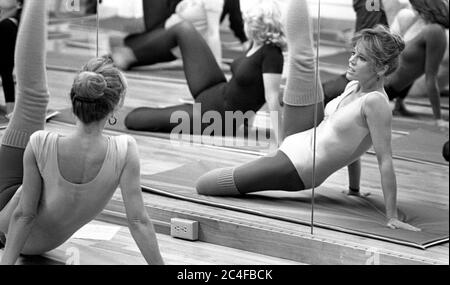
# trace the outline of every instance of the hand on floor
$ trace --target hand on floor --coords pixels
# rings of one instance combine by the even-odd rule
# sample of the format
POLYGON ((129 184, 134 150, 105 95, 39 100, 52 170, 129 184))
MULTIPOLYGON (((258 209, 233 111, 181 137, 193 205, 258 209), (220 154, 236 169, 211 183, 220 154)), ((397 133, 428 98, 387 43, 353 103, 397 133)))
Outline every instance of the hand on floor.
POLYGON ((394 229, 400 229, 418 232, 422 230, 418 228, 403 222, 402 222, 395 218, 391 218, 393 219, 390 219, 387 225, 389 228, 394 229))
POLYGON ((449 122, 442 119, 440 119, 435 121, 435 125, 443 131, 448 131, 449 129, 449 122))

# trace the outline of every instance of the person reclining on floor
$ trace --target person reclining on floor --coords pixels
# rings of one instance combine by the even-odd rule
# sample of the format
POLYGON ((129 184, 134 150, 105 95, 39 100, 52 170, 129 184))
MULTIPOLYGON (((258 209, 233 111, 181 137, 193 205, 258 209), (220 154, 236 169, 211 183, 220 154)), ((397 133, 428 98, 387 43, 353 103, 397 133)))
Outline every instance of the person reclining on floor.
POLYGON ((199 179, 196 186, 199 194, 217 196, 240 195, 261 191, 275 190, 288 191, 300 191, 320 186, 328 177, 343 167, 349 166, 350 195, 359 195, 361 167, 360 157, 373 146, 376 152, 381 176, 381 184, 385 200, 387 223, 389 228, 419 231, 419 229, 399 220, 397 210, 397 188, 391 148, 391 128, 392 114, 389 104, 389 99, 383 87, 385 78, 397 68, 400 54, 405 46, 401 37, 391 34, 384 26, 379 26, 374 29, 365 29, 353 38, 354 48, 347 72, 347 78, 351 81, 343 94, 328 104, 325 110, 325 120, 317 127, 316 174, 316 180, 312 180, 313 168, 313 129, 290 136, 285 140, 277 152, 246 164, 235 168, 218 169, 206 174, 199 179))
POLYGON ((45 1, 27 1, 25 5, 23 21, 19 31, 16 59, 17 64, 18 98, 15 110, 4 136, 0 150, 0 235, 4 242, 4 234, 7 234, 5 250, 1 264, 15 264, 20 254, 39 255, 52 250, 61 245, 83 226, 96 218, 110 200, 119 185, 122 191, 130 230, 133 237, 147 262, 153 264, 163 264, 153 226, 144 207, 140 183, 140 163, 136 141, 130 136, 109 137, 103 134, 104 127, 110 117, 110 124, 114 124, 113 114, 123 102, 127 87, 126 80, 122 73, 113 66, 110 58, 99 58, 90 61, 75 78, 70 95, 74 113, 78 119, 77 128, 72 134, 65 136, 43 131, 45 122, 46 110, 49 100, 45 67, 47 10, 45 1))

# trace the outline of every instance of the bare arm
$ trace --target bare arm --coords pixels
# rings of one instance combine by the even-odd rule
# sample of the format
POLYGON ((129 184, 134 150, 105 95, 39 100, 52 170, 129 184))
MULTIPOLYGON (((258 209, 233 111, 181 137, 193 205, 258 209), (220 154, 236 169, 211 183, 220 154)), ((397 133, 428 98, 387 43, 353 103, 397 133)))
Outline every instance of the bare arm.
POLYGON ((124 171, 121 177, 120 184, 130 231, 140 250, 148 264, 163 265, 164 263, 160 253, 159 247, 153 225, 145 209, 141 190, 140 179, 140 163, 137 144, 134 140, 130 140, 128 144, 128 153, 124 171))
POLYGON ((390 27, 390 31, 399 35, 404 36, 407 31, 411 26, 414 22, 416 19, 417 21, 416 16, 412 10, 408 8, 403 8, 405 9, 400 10, 394 20, 390 27))
POLYGON ((265 92, 265 98, 268 105, 270 111, 275 113, 271 114, 272 125, 275 131, 275 135, 278 143, 280 139, 279 136, 279 130, 281 126, 282 120, 282 107, 280 102, 282 102, 281 97, 280 84, 281 86, 282 74, 276 74, 264 73, 263 76, 265 92))
POLYGON ((223 6, 223 0, 206 0, 211 1, 212 5, 217 5, 221 10, 206 9, 207 19, 207 41, 220 67, 222 64, 222 50, 220 34, 220 18, 223 6))
POLYGON ((446 48, 446 37, 444 29, 437 24, 433 24, 428 26, 425 31, 426 51, 426 56, 425 71, 427 91, 433 110, 434 115, 436 120, 442 120, 441 112, 440 95, 438 81, 438 74, 439 68, 444 56, 446 48))
POLYGON ((372 140, 377 157, 381 178, 381 184, 385 201, 386 213, 389 227, 411 230, 415 231, 419 229, 398 220, 397 205, 397 189, 396 178, 393 164, 391 144, 391 129, 392 115, 387 100, 378 93, 368 95, 364 107, 364 111, 372 140))
POLYGON ((31 148, 28 145, 24 155, 24 182, 21 188, 21 195, 19 203, 11 218, 8 231, 6 249, 1 264, 6 265, 11 265, 15 264, 29 236, 34 225, 42 190, 42 179, 37 164, 35 156, 31 148))
POLYGON ((361 161, 359 158, 358 160, 349 165, 348 165, 349 187, 348 191, 344 191, 344 193, 350 196, 366 197, 370 195, 370 193, 363 193, 360 191, 361 169, 362 169, 361 165, 361 161))

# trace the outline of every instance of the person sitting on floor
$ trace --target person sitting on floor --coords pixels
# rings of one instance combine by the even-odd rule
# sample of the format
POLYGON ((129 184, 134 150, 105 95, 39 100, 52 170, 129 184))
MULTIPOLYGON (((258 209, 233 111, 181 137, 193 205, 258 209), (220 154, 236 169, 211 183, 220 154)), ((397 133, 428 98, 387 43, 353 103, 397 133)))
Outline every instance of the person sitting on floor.
MULTIPOLYGON (((143 39, 139 49, 134 51, 137 61, 151 63, 159 60, 160 56, 175 46, 179 47, 183 56, 184 70, 189 88, 197 104, 201 104, 201 112, 191 104, 186 104, 164 108, 154 108, 144 107, 134 110, 126 117, 125 124, 129 130, 170 133, 180 125, 171 121, 172 116, 181 112, 192 122, 196 116, 201 118, 207 113, 213 111, 225 121, 226 112, 257 113, 267 101, 270 110, 280 115, 280 86, 284 63, 283 50, 286 46, 284 30, 280 19, 281 15, 280 7, 276 1, 268 0, 260 0, 257 5, 247 11, 245 15, 246 31, 252 42, 252 47, 245 55, 235 60, 231 67, 233 75, 229 82, 216 62, 209 47, 200 35, 189 22, 181 22, 164 32, 157 35, 149 35, 147 39, 143 39)), ((245 122, 241 122, 240 126, 229 126, 229 133, 227 126, 223 127, 222 132, 214 135, 233 135, 237 128, 243 126, 245 122)), ((204 121, 199 129, 201 135, 213 123, 206 123, 204 121)), ((273 125, 278 127, 278 121, 274 118, 273 125)), ((196 127, 191 127, 191 132, 195 134, 196 127)))
POLYGON ((347 72, 347 78, 351 81, 343 94, 328 104, 325 110, 325 120, 317 127, 316 152, 316 162, 313 164, 313 129, 287 137, 277 152, 238 167, 220 169, 209 172, 198 180, 196 188, 199 194, 215 196, 236 196, 255 192, 272 190, 289 191, 300 191, 320 186, 328 177, 343 167, 348 166, 351 195, 360 195, 361 156, 373 146, 377 155, 386 210, 387 226, 394 229, 403 229, 415 231, 420 229, 398 220, 396 177, 393 164, 391 145, 391 127, 392 115, 388 97, 383 87, 386 77, 398 68, 399 56, 405 46, 401 37, 391 34, 383 25, 372 29, 365 29, 353 38, 354 48, 347 72), (312 178, 314 165, 316 178, 312 178))
MULTIPOLYGON (((149 62, 138 54, 147 46, 148 41, 159 39, 174 26, 182 21, 190 22, 207 43, 213 53, 218 64, 221 65, 222 61, 222 50, 220 36, 220 18, 224 4, 224 0, 143 0, 145 32, 129 35, 124 39, 123 44, 116 47, 112 45, 112 56, 117 66, 122 69, 125 70, 135 67, 149 65, 159 63, 172 62, 180 58, 179 51, 176 47, 159 46, 158 57, 149 62)), ((154 51, 151 49, 146 49, 147 54, 154 51)))
POLYGON ((1 264, 15 264, 20 254, 31 255, 39 255, 55 249, 66 241, 83 226, 97 217, 107 204, 120 186, 124 200, 130 231, 148 264, 163 264, 154 229, 144 206, 140 183, 140 162, 136 141, 128 135, 113 137, 104 135, 103 131, 108 118, 111 124, 115 123, 114 112, 122 105, 127 87, 126 79, 120 71, 113 66, 111 59, 105 57, 91 60, 75 78, 70 95, 74 114, 78 118, 77 127, 70 135, 66 136, 44 131, 46 111, 49 100, 49 93, 45 66, 46 56, 46 32, 47 14, 46 1, 27 1, 25 5, 23 21, 19 30, 16 56, 18 88, 18 99, 12 118, 4 135, 0 149, 0 239, 4 240, 6 234, 6 245, 1 264))

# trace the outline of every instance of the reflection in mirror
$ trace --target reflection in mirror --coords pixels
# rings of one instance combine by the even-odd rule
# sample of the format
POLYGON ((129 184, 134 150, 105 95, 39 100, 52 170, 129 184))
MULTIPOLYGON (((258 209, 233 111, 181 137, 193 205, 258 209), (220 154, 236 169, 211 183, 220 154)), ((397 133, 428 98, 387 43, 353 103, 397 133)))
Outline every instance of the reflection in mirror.
MULTIPOLYGON (((350 216, 347 227, 379 238, 383 236, 383 230, 389 227, 409 230, 407 241, 414 243, 421 239, 415 230, 423 225, 419 220, 432 220, 441 225, 448 221, 448 165, 442 148, 448 140, 448 46, 448 1, 358 0, 344 0, 334 1, 322 0, 320 8, 319 64, 325 99, 325 125, 318 123, 317 158, 325 153, 330 166, 335 153, 344 154, 345 146, 341 146, 339 141, 333 139, 328 152, 322 152, 321 131, 325 126, 329 126, 341 119, 336 134, 345 134, 349 147, 356 139, 349 139, 359 128, 364 127, 370 141, 369 148, 361 154, 360 159, 353 157, 346 167, 335 172, 319 187, 315 198, 316 206, 320 203, 321 216, 316 215, 315 224, 328 224, 336 228, 340 227, 338 219, 323 219, 323 196, 334 197, 346 210, 353 209, 361 203, 365 204, 350 216), (344 118, 352 118, 353 123, 359 120, 352 116, 352 108, 363 111, 364 116, 356 128, 346 134, 342 123, 344 118), (378 116, 371 122, 367 100, 371 97, 383 98, 381 107, 377 108, 378 116), (427 41, 430 25, 420 11, 426 7, 430 7, 428 17, 438 23, 433 31, 442 36, 427 41), (376 29, 368 32, 355 48, 351 40, 365 29, 376 29), (367 228, 363 230, 349 220, 363 215, 367 228), (364 79, 364 70, 359 69, 361 62, 373 67, 373 71, 364 79), (385 72, 380 71, 376 64, 381 58, 390 63, 385 72), (385 118, 384 136, 378 134, 374 122, 378 124, 385 118), (436 46, 433 55, 425 53, 426 44, 436 46), (382 41, 380 45, 366 43, 370 38, 382 41), (433 66, 433 75, 425 68, 424 61, 433 66), (370 80, 374 81, 373 88, 365 88, 370 80), (414 215, 418 220, 407 219, 414 215), (386 26, 384 30, 376 25, 386 26), (429 84, 425 84, 427 76, 429 84), (349 196, 341 195, 341 191, 349 196)), ((391 239, 398 239, 400 229, 385 235, 391 239)), ((439 227, 432 226, 422 228, 422 232, 433 232, 439 227)), ((444 227, 439 234, 448 236, 448 227, 444 227)), ((321 171, 316 164, 317 177, 321 171)), ((338 214, 345 221, 344 215, 338 214)))
POLYGON ((79 71, 83 65, 98 54, 98 49, 97 0, 53 0, 48 1, 49 23, 48 27, 49 39, 47 46, 47 64, 50 88, 51 93, 59 96, 53 96, 49 108, 59 110, 67 108, 70 106, 67 92, 71 87, 75 73, 79 71))

